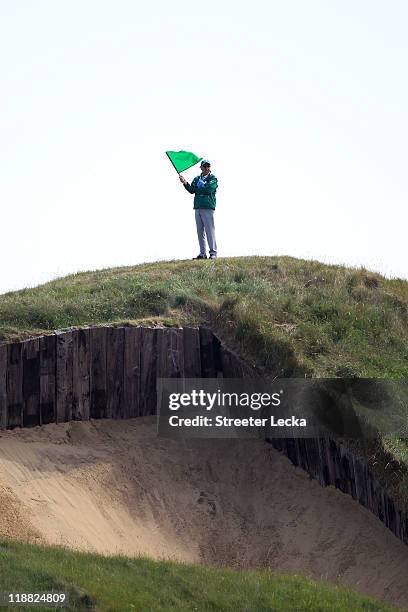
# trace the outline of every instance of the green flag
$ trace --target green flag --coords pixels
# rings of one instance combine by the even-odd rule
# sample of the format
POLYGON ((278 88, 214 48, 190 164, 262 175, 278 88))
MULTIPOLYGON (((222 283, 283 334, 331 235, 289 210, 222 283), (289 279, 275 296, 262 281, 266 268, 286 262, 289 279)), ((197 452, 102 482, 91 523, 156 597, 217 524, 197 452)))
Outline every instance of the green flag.
POLYGON ((178 173, 180 173, 186 170, 194 165, 203 159, 202 157, 197 157, 194 153, 186 151, 177 151, 179 152, 171 151, 166 151, 167 156, 178 173))

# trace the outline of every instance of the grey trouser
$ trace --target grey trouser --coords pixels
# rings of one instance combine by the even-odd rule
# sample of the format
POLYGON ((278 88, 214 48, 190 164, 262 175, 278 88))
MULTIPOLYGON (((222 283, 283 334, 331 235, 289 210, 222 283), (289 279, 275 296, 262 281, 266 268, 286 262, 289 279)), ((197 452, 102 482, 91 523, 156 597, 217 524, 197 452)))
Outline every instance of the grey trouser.
POLYGON ((207 238, 210 255, 217 255, 217 248, 215 235, 214 214, 214 209, 195 209, 195 218, 196 222, 198 239, 200 248, 200 255, 206 255, 206 250, 205 235, 207 238))

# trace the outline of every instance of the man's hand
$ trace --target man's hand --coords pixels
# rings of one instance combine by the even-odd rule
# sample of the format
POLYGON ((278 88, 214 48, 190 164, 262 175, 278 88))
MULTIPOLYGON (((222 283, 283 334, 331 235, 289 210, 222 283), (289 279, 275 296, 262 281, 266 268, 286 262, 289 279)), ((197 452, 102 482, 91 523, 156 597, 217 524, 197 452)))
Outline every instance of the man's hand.
POLYGON ((179 173, 179 177, 180 181, 184 184, 183 185, 187 183, 186 179, 181 175, 179 173))

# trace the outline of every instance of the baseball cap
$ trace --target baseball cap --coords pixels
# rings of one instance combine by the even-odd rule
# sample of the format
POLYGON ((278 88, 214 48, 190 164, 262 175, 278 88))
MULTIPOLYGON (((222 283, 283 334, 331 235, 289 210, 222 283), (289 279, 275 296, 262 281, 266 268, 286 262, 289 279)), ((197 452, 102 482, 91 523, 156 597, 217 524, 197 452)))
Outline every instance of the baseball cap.
POLYGON ((204 159, 202 160, 200 165, 202 166, 207 165, 211 165, 210 161, 206 159, 204 159))

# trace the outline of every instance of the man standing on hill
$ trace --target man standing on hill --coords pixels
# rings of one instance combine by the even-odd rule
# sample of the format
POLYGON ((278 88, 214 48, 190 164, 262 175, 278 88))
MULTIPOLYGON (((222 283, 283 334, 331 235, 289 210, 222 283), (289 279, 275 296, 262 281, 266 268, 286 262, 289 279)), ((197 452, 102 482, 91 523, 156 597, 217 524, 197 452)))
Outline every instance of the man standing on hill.
POLYGON ((194 178, 191 185, 179 173, 179 177, 185 188, 189 193, 194 194, 194 204, 195 216, 200 252, 198 256, 193 259, 207 259, 205 237, 207 238, 210 259, 216 259, 217 255, 217 248, 215 234, 214 217, 214 213, 216 205, 216 192, 218 184, 217 178, 211 172, 211 166, 208 160, 201 161, 201 175, 194 178))

